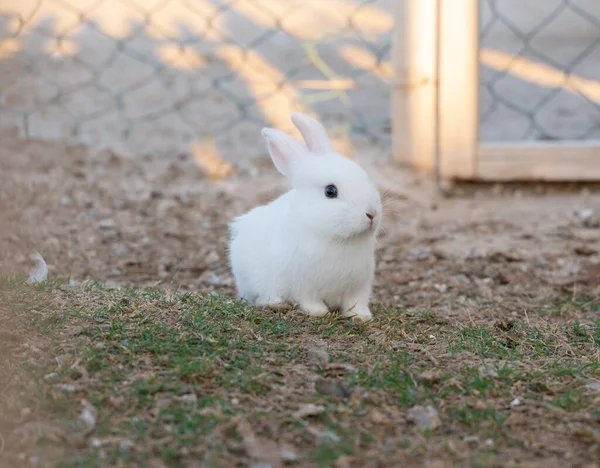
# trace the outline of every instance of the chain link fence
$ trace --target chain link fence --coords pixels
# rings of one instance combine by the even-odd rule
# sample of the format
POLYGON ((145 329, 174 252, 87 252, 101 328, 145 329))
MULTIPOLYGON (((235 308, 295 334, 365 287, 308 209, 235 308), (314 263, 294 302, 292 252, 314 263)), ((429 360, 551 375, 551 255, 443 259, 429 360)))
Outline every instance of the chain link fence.
MULTIPOLYGON (((296 110, 312 113, 320 118, 340 141, 351 139, 354 146, 363 144, 389 150, 391 128, 390 113, 392 69, 390 59, 394 0, 3 0, 0 4, 0 128, 17 128, 24 137, 62 140, 89 145, 110 146, 135 155, 204 151, 208 141, 224 159, 240 163, 265 154, 258 128, 268 124, 290 131, 289 112, 296 110)), ((600 3, 595 0, 481 0, 481 56, 480 109, 482 140, 585 139, 600 138, 600 3)))
POLYGON ((64 140, 91 145, 115 145, 132 154, 187 152, 196 142, 213 141, 225 159, 239 161, 265 154, 259 130, 265 124, 289 130, 289 112, 297 110, 315 114, 340 138, 387 144, 390 138, 390 57, 393 0, 3 0, 0 4, 0 127, 17 127, 24 137, 64 140))
POLYGON ((480 0, 481 31, 480 40, 481 73, 480 78, 480 133, 482 140, 538 140, 589 139, 600 138, 600 2, 595 0, 480 0))

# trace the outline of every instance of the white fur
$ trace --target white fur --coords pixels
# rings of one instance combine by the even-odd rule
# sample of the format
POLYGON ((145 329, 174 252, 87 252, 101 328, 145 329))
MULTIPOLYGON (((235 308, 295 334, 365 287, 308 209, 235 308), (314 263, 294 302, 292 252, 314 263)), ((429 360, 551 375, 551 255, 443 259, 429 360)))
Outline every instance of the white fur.
POLYGON ((376 188, 362 168, 352 161, 334 152, 324 128, 315 120, 302 114, 294 113, 292 119, 304 138, 306 146, 293 137, 274 129, 262 129, 274 164, 291 183, 292 189, 269 204, 255 208, 249 212, 234 219, 230 227, 230 262, 239 295, 257 306, 267 306, 283 303, 296 303, 307 313, 314 316, 324 315, 331 309, 340 310, 345 316, 367 321, 373 317, 368 307, 375 267, 374 253, 375 237, 381 220, 381 201, 376 188), (325 196, 325 186, 335 184, 339 193, 338 198, 330 199, 325 196), (375 215, 372 225, 366 213, 375 215))

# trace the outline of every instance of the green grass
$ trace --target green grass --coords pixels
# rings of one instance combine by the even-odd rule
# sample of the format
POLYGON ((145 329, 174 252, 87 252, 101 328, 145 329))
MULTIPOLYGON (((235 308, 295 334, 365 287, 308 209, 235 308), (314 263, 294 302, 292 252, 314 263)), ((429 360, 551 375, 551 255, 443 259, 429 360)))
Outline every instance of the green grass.
MULTIPOLYGON (((598 358, 600 324, 513 321, 504 324, 484 318, 478 322, 454 323, 430 309, 405 311, 378 308, 375 323, 360 327, 336 316, 313 320, 296 311, 285 314, 262 311, 225 296, 205 296, 136 289, 111 290, 96 282, 69 289, 62 281, 33 286, 1 280, 1 296, 31 329, 50 338, 52 344, 44 359, 33 366, 45 412, 55 424, 68 429, 67 450, 60 460, 59 466, 147 465, 154 460, 169 466, 185 466, 194 461, 204 466, 226 466, 258 460, 249 445, 273 442, 294 452, 301 466, 330 466, 337 460, 353 460, 360 465, 375 454, 396 463, 419 466, 424 456, 464 464, 467 444, 473 466, 510 463, 508 456, 530 457, 530 453, 516 441, 534 438, 543 427, 552 440, 565 440, 583 454, 594 454, 593 442, 600 436, 600 417, 596 395, 585 384, 600 377, 598 358), (433 405, 438 411, 442 426, 422 432, 406 418, 407 410, 417 405, 433 405), (77 418, 83 398, 97 410, 96 423, 91 433, 83 434, 77 418), (579 422, 592 436, 582 439, 554 429, 558 410, 564 424, 579 422), (329 364, 318 366, 308 356, 317 339, 328 346, 329 364), (321 405, 323 410, 299 419, 293 413, 307 404, 321 405), (511 415, 523 408, 535 415, 512 425, 511 415), (239 421, 249 421, 256 439, 243 434, 239 421), (77 387, 73 395, 55 390, 61 384, 77 387), (49 371, 59 374, 51 383, 42 379, 49 371), (521 401, 516 409, 510 406, 515 397, 521 401), (55 356, 62 356, 62 364, 56 365, 55 356)), ((591 300, 569 301, 569 307, 596 308, 591 300)))

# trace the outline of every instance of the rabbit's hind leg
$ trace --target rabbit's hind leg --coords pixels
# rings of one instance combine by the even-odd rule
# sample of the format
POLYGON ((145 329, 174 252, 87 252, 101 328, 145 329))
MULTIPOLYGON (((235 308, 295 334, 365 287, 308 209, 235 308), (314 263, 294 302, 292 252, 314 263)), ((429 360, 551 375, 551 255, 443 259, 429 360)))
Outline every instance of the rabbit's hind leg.
POLYGON ((329 312, 328 306, 322 301, 312 300, 308 301, 300 301, 300 309, 310 316, 315 317, 321 317, 325 315, 329 312))

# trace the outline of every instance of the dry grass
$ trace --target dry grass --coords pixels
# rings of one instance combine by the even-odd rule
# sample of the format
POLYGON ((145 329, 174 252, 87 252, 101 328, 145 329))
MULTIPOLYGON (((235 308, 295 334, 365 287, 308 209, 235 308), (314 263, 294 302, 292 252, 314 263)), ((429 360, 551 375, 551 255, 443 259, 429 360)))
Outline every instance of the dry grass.
POLYGON ((597 299, 555 300, 547 303, 529 302, 529 320, 494 320, 485 301, 477 300, 478 320, 451 321, 432 310, 378 309, 374 323, 358 328, 339 318, 310 319, 297 312, 279 313, 255 310, 228 297, 130 289, 111 290, 92 283, 74 287, 55 285, 4 287, 3 298, 12 313, 19 312, 21 326, 44 336, 45 352, 28 353, 27 365, 28 393, 17 402, 3 400, 16 412, 18 424, 3 438, 14 444, 14 435, 35 428, 35 445, 2 452, 6 463, 16 463, 25 456, 43 458, 49 446, 62 466, 241 466, 261 462, 279 467, 286 463, 307 466, 423 466, 424 462, 439 466, 505 466, 548 465, 591 466, 600 458, 600 322, 559 324, 536 317, 571 308, 599 310, 597 299))
POLYGON ((114 154, 39 142, 24 142, 8 134, 0 148, 0 214, 4 222, 0 234, 0 465, 117 466, 245 466, 254 464, 310 466, 593 466, 600 459, 599 326, 600 200, 592 188, 580 193, 524 193, 521 188, 488 191, 467 187, 459 197, 437 198, 390 167, 374 168, 382 190, 390 190, 386 230, 379 240, 373 323, 358 328, 335 316, 312 320, 296 312, 255 310, 232 299, 232 285, 226 262, 226 226, 230 217, 278 195, 286 185, 276 176, 236 177, 220 182, 204 180, 187 154, 173 161, 150 157, 134 161, 114 154), (8 276, 28 273, 31 252, 39 251, 49 264, 50 282, 31 286, 8 276), (83 280, 81 286, 57 278, 83 280))

